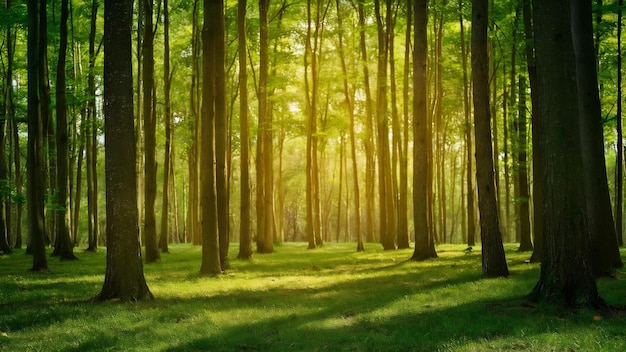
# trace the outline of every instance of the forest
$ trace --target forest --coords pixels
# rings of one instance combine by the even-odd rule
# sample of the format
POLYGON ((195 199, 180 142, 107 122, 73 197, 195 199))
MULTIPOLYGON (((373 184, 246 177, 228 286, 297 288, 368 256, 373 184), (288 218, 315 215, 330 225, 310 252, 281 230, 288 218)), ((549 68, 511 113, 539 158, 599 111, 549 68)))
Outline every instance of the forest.
MULTIPOLYGON (((101 270, 82 274, 105 276, 101 289, 74 288, 100 302, 156 300, 147 278, 158 276, 156 288, 173 262, 197 258, 185 270, 195 278, 216 277, 225 282, 259 265, 290 272, 289 259, 301 265, 302 256, 318 256, 312 270, 325 273, 351 261, 376 265, 373 255, 421 270, 444 263, 452 268, 480 262, 478 278, 524 278, 524 304, 623 312, 623 286, 624 152, 622 125, 622 0, 472 0, 227 0, 5 0, 0 17, 0 263, 9 281, 1 285, 12 289, 0 295, 0 308, 32 287, 18 283, 26 252, 31 271, 46 276, 86 263, 101 270)), ((0 350, 7 335, 19 323, 0 319, 0 350)), ((202 341, 180 349, 209 348, 202 341)), ((446 350, 441 340, 428 346, 446 350)))

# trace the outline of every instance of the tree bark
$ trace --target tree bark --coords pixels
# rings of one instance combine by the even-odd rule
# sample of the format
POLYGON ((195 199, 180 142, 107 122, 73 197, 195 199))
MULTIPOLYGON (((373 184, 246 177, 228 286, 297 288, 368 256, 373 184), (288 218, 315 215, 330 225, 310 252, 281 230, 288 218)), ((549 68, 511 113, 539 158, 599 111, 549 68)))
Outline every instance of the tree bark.
POLYGON ((203 47, 202 68, 202 110, 200 167, 201 193, 200 201, 202 228, 202 261, 199 275, 210 276, 221 274, 222 270, 220 259, 218 224, 217 197, 215 179, 216 174, 215 165, 215 141, 216 99, 225 99, 225 92, 218 92, 218 86, 216 80, 221 76, 217 74, 217 70, 224 70, 223 61, 219 61, 221 56, 218 52, 224 50, 224 42, 219 40, 219 31, 224 25, 223 0, 217 1, 203 0, 204 8, 202 38, 203 47))
MULTIPOLYGON (((33 256, 33 262, 32 271, 48 271, 45 246, 44 216, 43 147, 43 125, 40 113, 41 108, 39 99, 41 86, 40 81, 42 72, 39 51, 39 5, 37 0, 29 0, 27 4, 28 16, 27 68, 28 74, 28 135, 27 158, 27 195, 28 217, 28 247, 33 256)), ((45 4, 45 0, 41 1, 45 4)))
POLYGON ((428 170, 430 161, 427 152, 427 144, 432 142, 427 137, 427 124, 428 120, 427 101, 428 92, 427 67, 427 56, 428 50, 427 33, 428 17, 427 0, 415 0, 414 7, 414 39, 413 74, 413 197, 414 209, 413 213, 415 233, 415 248, 411 260, 419 261, 437 257, 434 251, 434 241, 431 235, 430 226, 428 218, 428 170))
POLYGON ((473 125, 470 117, 470 113, 471 106, 469 102, 470 96, 469 91, 470 85, 468 77, 466 44, 464 27, 463 22, 463 2, 459 1, 460 36, 461 44, 461 48, 464 89, 463 98, 465 122, 466 163, 467 165, 466 181, 467 193, 467 242, 468 246, 475 246, 475 216, 474 198, 475 192, 473 186, 473 179, 474 175, 473 170, 474 158, 472 138, 473 125))
MULTIPOLYGON (((69 157, 67 113, 66 84, 65 66, 66 62, 67 40, 67 23, 69 12, 68 7, 68 0, 62 0, 59 53, 57 67, 56 98, 56 111, 57 117, 56 124, 57 178, 57 201, 58 208, 56 212, 56 224, 57 228, 55 246, 52 256, 58 256, 62 259, 77 259, 73 252, 74 245, 70 237, 69 222, 68 199, 69 177, 69 157)), ((2 150, 0 160, 0 179, 3 179, 2 172, 4 153, 2 150)), ((4 130, 2 125, 0 129, 4 130)))
POLYGON ((491 136, 489 97, 489 74, 487 48, 487 35, 488 5, 486 0, 474 0, 472 4, 472 23, 471 54, 473 82, 473 91, 476 154, 476 175, 478 187, 478 193, 482 246, 482 263, 483 275, 490 277, 507 276, 508 270, 503 247, 496 198, 495 180, 491 136))
POLYGON ((132 0, 105 0, 105 22, 104 43, 106 48, 104 62, 104 104, 105 126, 105 169, 106 173, 107 251, 106 274, 101 292, 96 296, 96 301, 105 301, 113 299, 128 300, 132 301, 153 298, 144 278, 139 237, 135 169, 135 142, 133 112, 132 54, 131 41, 132 0))
POLYGON ((541 138, 543 151, 544 207, 544 256, 539 280, 528 299, 564 306, 586 306, 597 307, 604 304, 598 294, 592 270, 591 244, 586 215, 587 210, 584 186, 583 165, 579 121, 580 112, 579 97, 577 90, 575 53, 573 48, 569 0, 535 0, 533 4, 533 12, 541 117, 541 138))
POLYGON ((534 45, 533 23, 531 5, 531 0, 523 0, 523 18, 526 43, 525 48, 525 53, 529 80, 531 92, 532 114, 531 122, 532 124, 532 176, 533 180, 532 189, 533 213, 533 236, 534 248, 531 256, 530 261, 534 263, 542 261, 544 244, 543 235, 543 170, 542 163, 541 130, 540 124, 541 118, 541 114, 534 45))
POLYGON ((518 208, 520 245, 517 251, 533 251, 533 245, 530 230, 529 196, 527 162, 527 149, 528 149, 526 128, 527 124, 526 111, 526 82, 525 77, 519 75, 519 90, 518 95, 519 99, 518 110, 518 116, 515 122, 516 126, 517 138, 516 148, 517 158, 517 181, 519 193, 516 202, 518 208))
POLYGON ((143 109, 142 113, 143 117, 144 137, 144 154, 145 162, 144 171, 145 175, 144 184, 144 189, 145 205, 144 212, 145 259, 146 263, 157 262, 161 259, 157 241, 155 205, 156 199, 156 124, 154 111, 155 107, 153 104, 155 91, 154 86, 154 43, 153 8, 154 4, 153 0, 142 0, 144 3, 144 12, 145 16, 142 48, 143 54, 143 81, 143 109))
POLYGON ((164 84, 164 113, 165 137, 163 173, 161 219, 160 226, 160 234, 158 246, 163 253, 169 253, 168 243, 170 235, 169 226, 169 215, 170 191, 171 156, 172 154, 171 146, 172 132, 171 109, 171 96, 170 92, 171 88, 170 51, 169 36, 169 7, 168 0, 163 0, 164 53, 163 62, 163 66, 164 74, 163 78, 164 84))
POLYGON ((587 204, 587 218, 592 248, 592 263, 593 271, 596 276, 606 275, 612 272, 614 268, 622 266, 613 219, 604 154, 604 141, 601 108, 598 89, 597 64, 594 48, 592 17, 592 2, 575 1, 570 1, 572 38, 575 56, 576 72, 580 114, 580 135, 582 147, 582 154, 584 181, 587 204))
POLYGON ((251 259, 252 255, 250 221, 250 211, 251 203, 249 172, 249 153, 250 147, 249 142, 250 134, 249 136, 248 86, 247 63, 246 24, 246 12, 247 0, 238 0, 237 24, 238 42, 239 76, 240 98, 239 114, 240 112, 241 158, 240 173, 241 177, 240 188, 241 188, 240 201, 240 243, 238 257, 240 259, 251 259))
POLYGON ((624 245, 623 234, 623 186, 624 158, 623 153, 624 147, 623 143, 622 116, 622 62, 621 45, 622 23, 622 14, 623 0, 618 0, 617 37, 617 104, 616 118, 617 124, 616 128, 617 136, 616 167, 615 184, 615 215, 616 235, 619 247, 624 245))

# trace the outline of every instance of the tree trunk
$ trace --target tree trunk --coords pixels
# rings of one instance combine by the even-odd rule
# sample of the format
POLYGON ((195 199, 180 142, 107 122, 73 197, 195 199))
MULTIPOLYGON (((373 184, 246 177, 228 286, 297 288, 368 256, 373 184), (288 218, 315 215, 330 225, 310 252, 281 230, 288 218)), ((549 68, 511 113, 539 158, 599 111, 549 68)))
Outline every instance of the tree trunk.
POLYGON ((527 163, 527 154, 528 146, 527 142, 526 93, 526 84, 525 77, 519 75, 519 90, 518 94, 519 100, 518 117, 515 122, 516 123, 517 139, 516 148, 517 158, 517 180, 519 193, 516 202, 518 208, 520 245, 517 251, 533 251, 533 245, 530 230, 529 197, 527 163))
POLYGON ((623 142, 622 119, 622 64, 621 45, 622 23, 622 12, 623 0, 618 0, 617 38, 617 109, 616 113, 617 127, 617 151, 616 155, 615 204, 615 220, 617 241, 619 246, 624 246, 623 235, 623 172, 624 168, 623 164, 624 158, 623 153, 624 147, 623 142))
POLYGON ((543 179, 541 137, 541 130, 540 126, 541 114, 539 98, 539 94, 534 45, 533 23, 531 5, 531 0, 523 0, 523 15, 525 38, 526 39, 525 52, 526 59, 531 92, 532 117, 531 121, 532 125, 532 161, 533 183, 532 188, 533 210, 533 236, 534 248, 531 256, 530 261, 534 263, 542 261, 544 244, 543 237, 543 179))
POLYGON ((98 0, 93 0, 92 5, 89 41, 89 63, 87 95, 89 99, 86 104, 86 122, 85 130, 87 131, 86 140, 86 148, 88 208, 88 246, 87 251, 97 252, 98 244, 98 211, 97 188, 97 174, 96 170, 97 160, 96 134, 97 130, 96 122, 95 85, 95 69, 96 51, 95 44, 97 13, 99 5, 98 0))
POLYGON ((408 201, 408 153, 408 145, 410 125, 409 124, 409 109, 410 101, 409 92, 410 80, 409 75, 411 71, 411 43, 412 17, 413 13, 411 0, 406 0, 407 22, 406 26, 403 81, 403 118, 402 139, 399 150, 399 169, 400 175, 399 184, 398 215, 398 228, 397 243, 399 249, 410 248, 408 201))
POLYGON ((476 140, 476 176, 477 180, 482 244, 482 264, 483 274, 488 277, 507 276, 508 270, 503 247, 496 198, 495 180, 491 136, 489 97, 489 74, 487 48, 487 35, 488 5, 486 0, 474 0, 472 4, 472 20, 471 59, 472 63, 474 115, 476 140))
POLYGON ((359 172, 357 163, 356 150, 355 123, 354 108, 352 96, 349 89, 348 73, 343 46, 342 19, 342 14, 340 10, 340 5, 339 0, 336 0, 338 26, 340 30, 338 31, 339 36, 338 40, 339 44, 338 48, 341 64, 343 76, 343 88, 346 105, 348 111, 350 127, 349 133, 351 152, 353 180, 354 202, 354 217, 357 246, 357 253, 364 250, 362 235, 361 224, 360 190, 359 189, 358 174, 359 172))
POLYGON ((427 54, 428 50, 427 35, 428 13, 426 0, 415 0, 414 7, 414 42, 413 65, 413 194, 414 211, 413 211, 415 234, 415 248, 411 260, 425 260, 436 256, 433 250, 434 244, 428 220, 428 170, 430 161, 427 152, 428 137, 427 128, 428 115, 427 106, 427 71, 427 54))
POLYGON ((613 220, 604 155, 604 144, 602 116, 598 87, 598 80, 596 68, 597 63, 593 45, 592 2, 570 1, 572 21, 571 25, 575 59, 579 99, 580 119, 580 135, 581 141, 584 181, 587 210, 587 218, 592 248, 592 263, 593 271, 596 276, 610 274, 614 268, 622 266, 613 220))
POLYGON ((603 303, 598 294, 591 266, 591 243, 587 223, 584 183, 583 168, 579 122, 580 110, 577 88, 575 55, 572 40, 569 0, 546 1, 533 1, 533 12, 541 117, 541 138, 543 151, 544 207, 544 254, 539 281, 529 296, 531 300, 566 306, 585 306, 598 307, 603 303))
MULTIPOLYGON (((27 70, 28 74, 28 135, 27 158, 27 195, 28 217, 28 247, 33 255, 33 262, 32 271, 48 271, 45 246, 44 222, 43 155, 43 126, 40 113, 40 103, 39 99, 41 86, 40 81, 42 72, 39 51, 39 5, 37 0, 29 0, 27 4, 28 16, 27 70)), ((45 0, 42 0, 43 6, 45 10, 45 0)))
MULTIPOLYGON (((387 31, 390 26, 390 22, 387 17, 384 25, 380 9, 380 0, 375 0, 375 7, 378 35, 377 81, 376 118, 378 169, 379 222, 379 229, 380 239, 384 249, 387 250, 395 249, 395 221, 396 219, 391 176, 391 163, 389 149, 389 137, 387 107, 387 74, 388 52, 388 38, 387 31)), ((390 16, 389 0, 387 0, 386 12, 390 16)))
POLYGON ((105 21, 104 44, 106 46, 104 62, 104 87, 105 147, 107 151, 105 159, 106 182, 107 242, 107 259, 104 283, 100 293, 96 297, 97 302, 117 299, 133 301, 153 298, 144 278, 139 240, 135 169, 135 143, 133 111, 132 53, 131 42, 132 1, 128 0, 105 0, 105 21))
POLYGON ((219 32, 223 31, 224 24, 223 1, 217 1, 203 0, 204 8, 202 38, 203 47, 202 68, 202 115, 200 167, 201 191, 200 205, 202 224, 202 260, 200 275, 205 276, 217 275, 222 273, 220 258, 218 223, 217 198, 215 180, 215 123, 217 111, 216 107, 218 99, 225 99, 225 92, 218 90, 217 78, 224 76, 217 74, 218 70, 224 70, 223 60, 224 48, 224 43, 221 39, 219 32))
POLYGON ((247 64, 246 23, 246 12, 247 0, 238 0, 237 27, 238 39, 239 76, 240 98, 240 110, 241 160, 240 170, 241 178, 240 185, 241 189, 240 200, 240 243, 238 257, 240 259, 252 259, 250 220, 250 201, 251 197, 250 192, 249 167, 249 152, 250 148, 249 141, 249 125, 248 118, 249 114, 248 107, 248 87, 247 64))
MULTIPOLYGON (((57 178, 56 182, 57 186, 57 196, 56 225, 57 229, 56 234, 56 238, 53 256, 58 256, 62 259, 77 259, 73 252, 74 245, 70 237, 69 222, 68 199, 69 175, 69 157, 67 113, 66 84, 65 69, 67 45, 67 23, 69 12, 68 7, 68 0, 62 0, 59 53, 57 67, 56 98, 56 104, 57 124, 56 128, 57 178)), ((0 179, 3 179, 2 172, 4 153, 2 150, 0 160, 0 179)), ((4 130, 2 125, 0 129, 4 130)))
MULTIPOLYGON (((215 103, 215 132, 216 186, 218 226, 220 264, 223 270, 227 269, 228 265, 228 254, 230 235, 229 215, 230 213, 227 157, 229 136, 228 137, 226 100, 225 41, 224 6, 222 2, 219 16, 215 15, 218 20, 218 24, 216 33, 215 68, 215 88, 216 92, 215 103)), ((271 124, 269 128, 271 132, 271 124)), ((269 180, 273 182, 273 178, 269 180)))
POLYGON ((144 3, 144 11, 145 17, 142 49, 143 53, 143 104, 144 150, 145 163, 144 170, 145 174, 144 185, 145 207, 144 232, 145 240, 144 244, 145 248, 145 263, 160 262, 160 255, 157 241, 155 208, 156 194, 156 124, 154 111, 155 107, 153 103, 155 91, 154 82, 154 43, 153 8, 154 4, 153 0, 142 0, 144 3))
POLYGON ((363 69, 363 76, 366 101, 365 129, 364 144, 366 164, 365 167, 365 225, 365 234, 367 242, 374 242, 374 211, 375 207, 374 192, 375 183, 374 181, 375 167, 374 157, 375 153, 372 140, 373 132, 373 120, 372 101, 370 84, 368 63, 369 59, 367 52, 365 28, 365 19, 364 0, 358 0, 357 5, 359 32, 359 40, 361 55, 361 62, 363 69))
POLYGON ((163 15, 164 37, 164 56, 163 61, 164 79, 164 111, 165 139, 162 193, 162 203, 160 229, 160 236, 158 246, 163 253, 169 253, 168 243, 169 237, 169 203, 170 199, 169 195, 171 164, 171 157, 172 153, 171 148, 172 131, 171 110, 171 97, 170 93, 171 83, 170 56, 169 33, 169 7, 168 0, 163 0, 163 15))
POLYGON ((472 153, 473 148, 472 137, 472 122, 470 118, 470 111, 471 107, 469 101, 470 97, 469 90, 470 84, 469 84, 467 64, 467 55, 465 36, 463 21, 463 2, 459 1, 460 34, 461 46, 461 50, 463 74, 463 98, 465 122, 466 163, 467 163, 466 183, 467 191, 467 242, 468 246, 475 246, 475 217, 474 199, 473 176, 474 178, 473 167, 474 153, 472 153))

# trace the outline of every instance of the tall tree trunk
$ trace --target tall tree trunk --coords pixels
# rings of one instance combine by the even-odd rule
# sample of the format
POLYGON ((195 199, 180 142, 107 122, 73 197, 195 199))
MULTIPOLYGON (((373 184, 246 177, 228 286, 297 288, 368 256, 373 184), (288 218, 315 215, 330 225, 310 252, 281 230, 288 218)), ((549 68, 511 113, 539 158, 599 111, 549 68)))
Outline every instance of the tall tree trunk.
POLYGON ((410 100, 409 93, 411 65, 411 43, 412 17, 413 13, 411 0, 406 0, 407 22, 406 26, 403 81, 403 106, 402 139, 399 150, 399 168, 400 176, 399 183, 398 214, 398 226, 397 243, 399 249, 408 248, 410 247, 408 203, 408 145, 410 125, 409 124, 409 108, 410 100))
POLYGON ((615 217, 616 235, 619 247, 624 245, 623 234, 623 185, 624 157, 623 153, 624 149, 622 123, 622 64, 621 45, 622 23, 622 14, 623 0, 618 0, 617 27, 617 104, 616 118, 617 124, 616 128, 617 136, 617 148, 615 168, 616 168, 615 183, 615 217))
MULTIPOLYGON (((69 150, 68 139, 67 109, 66 88, 66 77, 65 72, 67 44, 67 23, 69 12, 68 0, 62 0, 59 53, 57 67, 56 96, 56 104, 57 124, 56 128, 57 178, 56 182, 57 186, 57 204, 59 208, 56 211, 56 224, 57 228, 55 246, 53 254, 63 259, 77 259, 73 252, 74 245, 70 237, 69 222, 68 199, 69 177, 69 159, 68 154, 69 150)), ((2 167, 4 164, 3 160, 5 153, 0 150, 0 179, 2 179, 2 167)), ((4 130, 3 126, 0 125, 0 129, 4 130)))
POLYGON ((218 99, 225 99, 225 91, 218 91, 219 87, 216 81, 225 76, 217 74, 218 70, 224 71, 223 57, 225 48, 219 33, 224 30, 224 15, 223 0, 217 1, 203 0, 204 8, 202 38, 203 47, 202 70, 202 119, 200 164, 201 194, 200 203, 202 226, 202 262, 200 272, 202 276, 216 275, 222 273, 220 258, 218 223, 217 196, 215 180, 215 123, 217 111, 216 107, 218 99))
MULTIPOLYGON (((224 11, 223 4, 221 4, 220 17, 216 17, 220 23, 218 23, 216 35, 215 82, 216 97, 215 100, 215 134, 216 184, 218 227, 219 244, 220 264, 223 270, 228 269, 228 255, 230 236, 230 221, 229 216, 230 212, 229 199, 228 170, 228 141, 229 141, 227 117, 226 96, 225 47, 225 34, 224 11)), ((271 124, 269 127, 271 133, 271 124)), ((271 166, 272 160, 269 161, 271 166)))
POLYGON ((146 263, 156 262, 160 261, 160 254, 157 241, 155 208, 156 194, 156 124, 154 111, 155 107, 153 104, 155 91, 154 82, 154 29, 153 22, 154 4, 153 0, 142 0, 144 3, 144 11, 145 15, 143 41, 143 81, 143 98, 144 146, 145 168, 144 166, 145 177, 144 181, 145 211, 144 228, 145 244, 145 259, 146 263))
POLYGON ((428 136, 427 129, 428 116, 427 103, 428 90, 427 73, 427 56, 428 50, 427 33, 428 17, 427 0, 415 0, 414 7, 414 43, 413 66, 413 199, 414 209, 413 213, 415 232, 415 248, 411 260, 424 260, 435 257, 434 246, 434 241, 431 235, 430 226, 428 218, 428 171, 430 160, 427 153, 428 136))
POLYGON ((467 60, 468 53, 467 53, 464 27, 463 20, 463 2, 459 1, 460 36, 461 44, 461 50, 463 74, 463 100, 464 110, 466 155, 467 171, 466 176, 467 198, 467 243, 469 247, 475 245, 475 220, 474 195, 473 180, 474 174, 473 169, 474 153, 472 153, 473 148, 472 137, 473 124, 470 118, 470 112, 471 106, 469 102, 470 97, 469 90, 470 85, 468 77, 467 60))
POLYGON ((348 73, 343 46, 342 17, 339 0, 336 0, 338 25, 339 29, 339 47, 338 47, 342 70, 343 76, 343 86, 344 96, 349 117, 350 129, 349 133, 352 164, 354 200, 354 218, 357 243, 357 251, 359 252, 364 250, 361 226, 361 218, 360 195, 358 176, 359 172, 356 154, 356 147, 355 126, 354 106, 352 96, 349 88, 348 73))
POLYGON ((90 97, 87 103, 86 114, 86 124, 85 128, 87 132, 86 139, 87 187, 88 199, 88 246, 87 251, 97 252, 99 231, 98 224, 97 174, 96 169, 97 162, 96 145, 96 135, 97 129, 96 122, 95 85, 95 69, 96 51, 95 44, 97 13, 99 5, 98 0, 93 0, 92 5, 89 40, 89 63, 87 96, 90 97))
MULTIPOLYGON (((388 41, 387 30, 390 24, 388 20, 383 21, 380 9, 380 0, 375 0, 375 7, 378 35, 378 60, 377 83, 376 118, 378 169, 379 223, 381 242, 385 250, 395 249, 395 221, 396 219, 391 176, 391 163, 389 149, 389 137, 387 107, 387 83, 388 41)), ((390 14, 389 0, 386 0, 386 13, 390 14)))
POLYGON ((495 179, 491 138, 489 98, 489 76, 487 46, 487 35, 488 5, 487 0, 474 0, 472 4, 472 27, 471 50, 473 85, 474 116, 476 140, 476 175, 477 179, 482 245, 482 264, 483 274, 490 277, 507 276, 508 270, 503 247, 496 198, 495 179))
MULTIPOLYGON (((39 99, 41 86, 40 82, 42 72, 39 51, 40 47, 39 42, 39 5, 37 0, 29 0, 27 4, 28 16, 27 67, 28 77, 28 136, 27 159, 27 195, 28 217, 28 247, 33 255, 33 262, 32 271, 48 271, 45 247, 44 216, 43 147, 43 126, 40 113, 41 108, 39 99)), ((45 0, 41 0, 43 6, 45 10, 45 0)))
MULTIPOLYGON (((9 199, 5 199, 4 195, 8 194, 9 188, 8 180, 9 176, 9 170, 7 166, 6 153, 6 144, 7 146, 6 136, 7 126, 11 128, 11 124, 7 125, 6 122, 15 120, 12 79, 13 77, 13 42, 12 25, 6 25, 6 44, 7 63, 4 80, 3 81, 4 85, 0 91, 4 92, 0 106, 0 114, 4 115, 0 123, 0 193, 3 195, 0 200, 0 225, 0 251, 6 254, 11 253, 11 235, 10 216, 10 212, 1 209, 9 204, 9 199)), ((6 0, 6 7, 7 11, 11 6, 10 0, 6 0)), ((9 134, 9 139, 12 139, 12 134, 9 134)))
POLYGON ((144 19, 145 15, 144 6, 144 0, 139 0, 137 4, 136 51, 136 63, 137 67, 136 86, 136 105, 137 107, 135 117, 135 136, 137 155, 136 167, 137 189, 137 202, 139 217, 139 233, 140 243, 145 241, 144 227, 145 211, 145 198, 144 194, 145 188, 144 184, 145 178, 145 157, 144 133, 143 108, 144 106, 142 97, 143 95, 143 46, 144 19))
POLYGON ((164 112, 165 140, 163 172, 162 197, 162 203, 160 229, 160 236, 158 246, 163 253, 169 253, 168 243, 169 237, 169 206, 170 198, 169 194, 171 165, 171 141, 172 137, 171 104, 171 97, 170 93, 171 87, 171 77, 173 73, 170 68, 169 19, 169 7, 168 0, 163 0, 164 51, 163 63, 164 77, 164 112))
POLYGON ((596 68, 597 63, 593 45, 592 2, 570 1, 571 11, 571 26, 576 68, 576 75, 578 87, 580 118, 580 134, 582 149, 583 170, 589 232, 591 237, 592 253, 592 268, 596 276, 609 274, 615 267, 622 267, 622 263, 614 227, 604 154, 604 143, 602 117, 598 86, 598 80, 596 68))
POLYGON ((584 186, 583 163, 579 123, 580 109, 576 73, 575 52, 573 47, 569 0, 535 0, 533 4, 533 12, 541 117, 541 138, 543 151, 544 207, 544 235, 545 245, 540 278, 530 295, 530 299, 559 305, 572 306, 580 305, 596 307, 604 304, 598 294, 592 270, 591 242, 586 219, 586 203, 584 186))
POLYGON ((361 62, 363 69, 363 76, 366 101, 365 130, 364 142, 366 164, 365 169, 365 234, 367 242, 374 242, 374 211, 375 207, 374 192, 375 183, 374 178, 375 171, 374 168, 375 164, 374 157, 375 153, 374 146, 372 139, 373 135, 373 114, 369 72, 368 64, 369 58, 367 52, 365 26, 365 19, 364 0, 358 0, 357 5, 359 32, 359 42, 361 54, 361 62))
POLYGON ((239 114, 240 112, 241 160, 240 171, 241 179, 240 184, 241 190, 240 197, 240 243, 238 257, 240 259, 252 259, 250 220, 251 197, 250 192, 249 167, 249 155, 250 147, 249 142, 250 134, 249 136, 248 86, 247 63, 246 24, 246 12, 247 0, 238 0, 237 27, 238 41, 239 76, 240 98, 239 114))
POLYGON ((133 96, 131 36, 132 0, 105 0, 105 25, 104 40, 106 48, 104 62, 104 87, 105 147, 107 151, 105 158, 106 183, 107 239, 107 255, 106 272, 103 287, 95 299, 102 301, 117 299, 133 301, 153 298, 145 280, 141 258, 141 247, 139 243, 135 166, 135 142, 133 114, 133 96))
POLYGON ((541 126, 540 128, 541 114, 536 63, 534 49, 534 41, 533 22, 531 6, 531 0, 523 0, 523 15, 525 38, 526 39, 525 52, 526 59, 531 92, 532 117, 531 121, 532 125, 532 155, 533 183, 532 188, 533 210, 533 236, 534 248, 530 260, 533 263, 542 261, 544 244, 543 235, 543 223, 544 219, 543 210, 543 176, 541 137, 541 126))
POLYGON ((519 90, 518 95, 519 99, 518 112, 518 117, 515 122, 516 126, 515 129, 517 133, 515 151, 517 154, 516 161, 517 159, 517 180, 519 193, 516 202, 518 208, 520 245, 518 251, 533 251, 533 245, 530 230, 529 198, 528 179, 527 153, 528 147, 527 139, 526 96, 526 84, 525 77, 520 75, 519 78, 519 90))

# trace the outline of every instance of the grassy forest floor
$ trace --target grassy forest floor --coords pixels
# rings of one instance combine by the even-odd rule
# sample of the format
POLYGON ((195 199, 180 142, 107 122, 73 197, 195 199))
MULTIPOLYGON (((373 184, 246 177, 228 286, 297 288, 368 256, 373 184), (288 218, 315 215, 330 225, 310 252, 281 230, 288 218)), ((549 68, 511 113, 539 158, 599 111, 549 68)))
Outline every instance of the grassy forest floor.
MULTIPOLYGON (((227 274, 217 278, 199 278, 200 247, 173 244, 161 263, 145 265, 146 280, 157 300, 134 303, 92 303, 89 299, 99 292, 104 279, 105 249, 96 254, 77 251, 80 261, 60 262, 55 258, 49 259, 50 273, 43 274, 27 272, 32 259, 21 250, 0 258, 0 351, 391 351, 626 351, 626 314, 618 312, 571 311, 532 307, 524 303, 524 295, 531 291, 539 275, 539 265, 524 263, 530 253, 518 253, 514 244, 505 245, 511 277, 487 280, 481 276, 480 248, 476 246, 472 254, 466 254, 462 245, 439 245, 437 259, 420 263, 407 261, 413 250, 384 251, 376 244, 366 244, 366 253, 355 253, 356 244, 327 244, 315 250, 307 250, 304 243, 276 246, 276 254, 256 255, 252 261, 233 260, 227 274)), ((613 278, 598 279, 599 292, 610 305, 626 306, 626 272, 625 268, 613 278)), ((238 245, 232 244, 231 259, 236 257, 238 245)))

